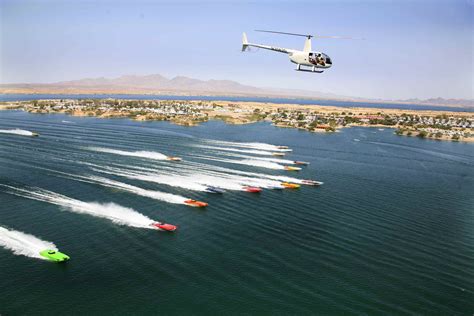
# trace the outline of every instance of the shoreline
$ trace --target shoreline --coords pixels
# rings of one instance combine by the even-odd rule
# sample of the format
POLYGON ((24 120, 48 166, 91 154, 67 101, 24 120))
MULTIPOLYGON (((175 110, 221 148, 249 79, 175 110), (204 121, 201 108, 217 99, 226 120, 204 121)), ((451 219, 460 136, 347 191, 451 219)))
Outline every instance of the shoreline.
MULTIPOLYGON (((467 111, 473 111, 474 107, 469 105, 459 104, 442 104, 430 102, 410 102, 402 100, 382 100, 359 98, 332 98, 304 96, 291 96, 275 94, 261 94, 229 93, 220 93, 212 94, 212 92, 187 92, 170 90, 158 91, 141 90, 133 91, 124 91, 119 89, 115 90, 73 90, 69 91, 59 90, 32 91, 21 89, 17 90, 0 89, 0 95, 57 95, 61 96, 65 95, 78 96, 76 95, 95 96, 113 95, 130 96, 141 96, 139 95, 154 97, 152 96, 161 97, 200 97, 215 98, 214 102, 231 102, 224 100, 218 100, 219 97, 258 99, 267 99, 296 100, 312 101, 347 102, 365 104, 410 105, 422 107, 430 106, 436 108, 455 108, 464 109, 467 111)), ((327 106, 315 103, 310 104, 299 104, 302 105, 327 106)), ((197 101, 200 99, 190 99, 186 101, 197 101)), ((245 101, 234 101, 237 102, 247 102, 245 101)), ((299 103, 290 103, 294 105, 299 103)))
POLYGON ((17 109, 39 114, 60 113, 76 116, 90 116, 102 118, 128 118, 138 121, 169 121, 174 124, 185 126, 195 126, 210 120, 221 120, 228 124, 248 124, 261 121, 271 122, 275 127, 294 128, 320 133, 335 132, 343 128, 356 126, 361 127, 395 128, 398 136, 416 136, 429 139, 474 142, 474 113, 451 111, 395 109, 363 107, 348 107, 317 105, 303 105, 299 104, 244 101, 233 102, 227 101, 185 100, 139 100, 117 99, 54 99, 52 100, 43 100, 0 102, 0 110, 17 109))

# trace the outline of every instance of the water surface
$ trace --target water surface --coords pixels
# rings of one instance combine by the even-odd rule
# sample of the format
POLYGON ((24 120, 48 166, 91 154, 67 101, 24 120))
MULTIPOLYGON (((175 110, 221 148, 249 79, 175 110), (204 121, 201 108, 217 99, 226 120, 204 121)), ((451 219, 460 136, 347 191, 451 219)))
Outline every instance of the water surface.
POLYGON ((21 111, 0 111, 0 129, 22 129, 39 132, 40 138, 0 133, 0 183, 28 190, 37 187, 86 202, 112 203, 135 210, 150 218, 180 225, 175 234, 120 225, 106 219, 72 212, 61 206, 10 194, 0 186, 0 225, 27 233, 52 242, 73 258, 66 265, 60 265, 15 254, 0 247, 0 314, 49 314, 53 309, 68 314, 145 314, 234 314, 238 313, 261 314, 343 314, 432 314, 469 315, 474 311, 474 230, 474 145, 396 136, 391 129, 359 128, 343 129, 340 133, 318 134, 294 129, 278 128, 265 123, 235 126, 213 121, 194 127, 183 127, 164 122, 137 122, 126 119, 77 118, 60 114, 48 115, 29 114, 21 111), (102 173, 92 169, 91 164, 104 167, 125 166, 194 174, 204 165, 260 174, 282 175, 325 181, 320 188, 304 186, 298 190, 265 190, 260 194, 232 191, 217 195, 102 173), (201 159, 207 157, 230 159, 224 152, 198 147, 204 145, 218 146, 212 140, 235 142, 257 142, 289 146, 294 150, 284 158, 311 162, 300 173, 201 159), (100 176, 145 189, 170 193, 208 202, 209 206, 204 210, 158 200, 117 189, 71 179, 54 171, 74 176, 100 176), (181 163, 92 151, 89 147, 112 148, 128 152, 147 151, 182 157, 181 163))

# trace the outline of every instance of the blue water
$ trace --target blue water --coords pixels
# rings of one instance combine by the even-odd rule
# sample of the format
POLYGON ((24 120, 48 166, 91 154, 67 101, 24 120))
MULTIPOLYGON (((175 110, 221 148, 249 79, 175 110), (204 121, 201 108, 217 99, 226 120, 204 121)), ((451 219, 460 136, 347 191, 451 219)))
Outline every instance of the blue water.
POLYGON ((474 108, 470 107, 456 107, 438 106, 418 104, 392 103, 358 102, 317 99, 281 98, 249 97, 217 96, 191 96, 169 95, 156 95, 100 94, 79 94, 65 95, 49 94, 0 94, 0 101, 21 101, 45 99, 97 99, 108 98, 121 99, 144 100, 194 100, 244 102, 263 102, 281 104, 321 105, 326 106, 351 107, 360 107, 390 109, 420 110, 447 111, 474 112, 474 108))
MULTIPOLYGON (((396 136, 391 129, 349 128, 333 134, 312 133, 300 130, 274 127, 267 123, 234 126, 212 120, 197 127, 183 127, 164 122, 137 122, 126 119, 108 119, 72 117, 60 114, 41 115, 15 111, 0 111, 0 130, 19 128, 39 132, 38 138, 0 133, 0 183, 35 193, 40 188, 85 202, 110 203, 130 208, 151 218, 179 225, 177 233, 169 233, 117 224, 107 219, 76 213, 67 207, 11 194, 12 190, 0 186, 0 225, 25 232, 54 243, 73 259, 64 266, 15 254, 0 247, 0 313, 5 315, 20 314, 179 314, 410 314, 471 315, 474 309, 474 145, 396 136), (298 190, 264 190, 259 194, 229 190, 221 196, 167 185, 143 181, 97 171, 106 167, 139 168, 148 175, 155 173, 196 175, 203 170, 214 170, 218 167, 261 175, 281 175, 325 181, 322 187, 303 186, 298 190), (283 159, 309 161, 309 165, 297 173, 205 159, 240 160, 219 149, 230 147, 214 140, 238 143, 255 142, 289 146, 294 150, 283 159), (157 200, 70 177, 96 175, 145 189, 166 192, 208 202, 206 210, 157 200), (149 151, 182 157, 182 162, 163 161, 94 151, 90 147, 111 148, 129 152, 149 151)), ((234 153, 261 158, 256 154, 234 153)))

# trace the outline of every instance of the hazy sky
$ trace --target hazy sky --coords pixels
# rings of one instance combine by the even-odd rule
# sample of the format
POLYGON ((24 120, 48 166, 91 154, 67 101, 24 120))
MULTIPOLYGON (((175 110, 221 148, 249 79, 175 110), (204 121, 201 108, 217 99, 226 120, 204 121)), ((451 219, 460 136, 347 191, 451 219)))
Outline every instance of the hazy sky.
POLYGON ((51 82, 89 77, 115 77, 127 74, 160 74, 170 77, 182 75, 200 79, 228 79, 259 87, 296 88, 355 96, 378 98, 405 98, 418 97, 473 98, 473 1, 467 1, 263 1, 101 1, 0 1, 0 83, 34 82, 51 82), (252 32, 254 28, 328 35, 363 37, 367 40, 343 40, 327 39, 313 40, 313 50, 323 51, 333 59, 333 67, 322 74, 296 72, 285 54, 260 50, 249 53, 240 53, 242 31, 247 32, 249 41, 283 47, 302 49, 304 38, 252 32))

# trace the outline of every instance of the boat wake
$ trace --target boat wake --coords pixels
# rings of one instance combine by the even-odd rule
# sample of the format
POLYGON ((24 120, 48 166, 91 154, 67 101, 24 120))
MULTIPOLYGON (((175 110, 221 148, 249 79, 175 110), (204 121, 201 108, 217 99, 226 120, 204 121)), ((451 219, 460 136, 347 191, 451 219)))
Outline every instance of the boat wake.
MULTIPOLYGON (((283 182, 287 182, 299 184, 305 184, 305 180, 287 176, 273 175, 262 173, 250 172, 239 170, 222 167, 207 164, 195 163, 195 168, 200 168, 204 172, 209 172, 231 176, 232 175, 241 175, 245 176, 244 179, 267 179, 275 181, 283 182)), ((203 158, 207 158, 210 160, 215 160, 209 157, 200 157, 203 158)), ((315 181, 320 184, 324 183, 317 181, 315 181)), ((273 185, 275 183, 269 183, 269 185, 273 185)))
POLYGON ((220 147, 201 145, 196 145, 196 147, 197 147, 214 150, 215 151, 221 151, 234 152, 251 154, 267 156, 271 156, 275 154, 274 153, 269 151, 257 150, 247 149, 243 149, 224 147, 220 147))
POLYGON ((0 227, 0 246, 7 249, 11 250, 14 254, 19 255, 45 260, 47 259, 40 255, 40 251, 47 249, 58 250, 56 246, 51 242, 45 241, 38 238, 32 235, 21 232, 0 227))
POLYGON ((126 151, 108 148, 98 147, 86 147, 87 150, 95 151, 98 152, 114 154, 124 156, 126 156, 144 158, 158 160, 167 160, 167 156, 158 152, 144 151, 126 151))
POLYGON ((180 173, 164 170, 145 168, 131 169, 124 166, 120 168, 96 165, 91 169, 94 171, 119 176, 123 176, 132 179, 152 182, 199 191, 205 191, 209 192, 208 187, 216 187, 227 190, 243 191, 245 186, 255 186, 263 188, 274 188, 279 187, 281 182, 276 179, 265 179, 263 176, 258 178, 210 170, 206 170, 202 167, 198 172, 192 165, 187 168, 183 165, 180 173), (161 173, 166 171, 166 175, 161 173))
POLYGON ((14 129, 8 130, 0 129, 0 133, 9 134, 19 135, 24 136, 35 136, 35 133, 27 130, 18 129, 14 129))
POLYGON ((138 195, 170 203, 179 204, 185 204, 185 201, 190 199, 177 195, 158 191, 150 190, 145 189, 117 181, 102 177, 94 176, 69 176, 69 178, 90 183, 98 184, 104 186, 129 192, 138 195))
POLYGON ((186 176, 182 176, 178 174, 167 174, 149 173, 119 168, 101 166, 103 167, 92 167, 92 171, 93 170, 97 172, 104 173, 117 176, 125 177, 131 179, 161 184, 196 191, 206 192, 207 187, 201 184, 189 180, 186 176))
POLYGON ((236 147, 256 149, 270 151, 279 151, 290 152, 293 150, 291 149, 290 149, 285 146, 281 146, 263 143, 253 142, 244 143, 234 142, 223 141, 213 140, 209 140, 208 142, 213 144, 217 144, 219 145, 236 147))
POLYGON ((261 157, 257 157, 244 155, 229 153, 225 155, 227 156, 237 158, 241 158, 245 159, 256 160, 272 162, 277 163, 282 163, 290 165, 291 164, 295 164, 295 161, 290 160, 286 159, 273 158, 261 157))
POLYGON ((202 159, 215 161, 228 163, 245 165, 270 169, 277 170, 284 170, 285 168, 284 166, 274 162, 266 161, 251 159, 238 160, 228 159, 223 159, 208 157, 199 157, 202 159))
POLYGON ((108 219, 116 224, 142 228, 152 228, 149 224, 156 222, 146 216, 130 208, 128 208, 112 203, 83 202, 54 192, 38 188, 31 188, 31 190, 0 184, 0 186, 8 188, 6 192, 15 195, 26 198, 53 204, 60 206, 65 210, 70 211, 75 213, 86 214, 97 217, 108 219))

